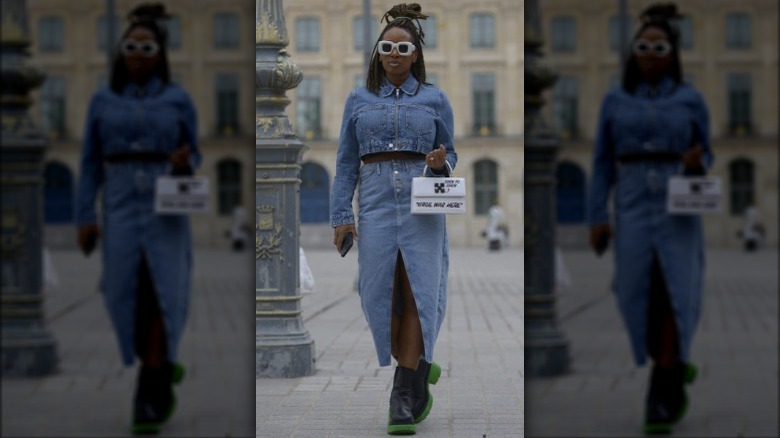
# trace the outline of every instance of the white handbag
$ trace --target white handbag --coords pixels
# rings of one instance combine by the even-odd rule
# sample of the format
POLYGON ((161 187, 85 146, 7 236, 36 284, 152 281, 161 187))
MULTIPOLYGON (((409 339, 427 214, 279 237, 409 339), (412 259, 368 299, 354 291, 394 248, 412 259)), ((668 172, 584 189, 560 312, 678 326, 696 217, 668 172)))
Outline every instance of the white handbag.
MULTIPOLYGON (((464 214, 466 211, 466 184, 464 178, 452 177, 426 177, 425 173, 428 168, 427 164, 423 170, 423 176, 412 178, 411 207, 411 214, 464 214)), ((452 169, 449 163, 445 162, 450 171, 450 175, 452 175, 452 169)))
POLYGON ((716 213, 721 211, 722 197, 721 177, 713 176, 672 176, 668 181, 667 204, 667 212, 670 214, 693 214, 716 213))
POLYGON ((172 176, 166 175, 157 177, 155 191, 155 213, 160 214, 182 214, 203 213, 208 211, 209 181, 207 177, 201 176, 172 176))

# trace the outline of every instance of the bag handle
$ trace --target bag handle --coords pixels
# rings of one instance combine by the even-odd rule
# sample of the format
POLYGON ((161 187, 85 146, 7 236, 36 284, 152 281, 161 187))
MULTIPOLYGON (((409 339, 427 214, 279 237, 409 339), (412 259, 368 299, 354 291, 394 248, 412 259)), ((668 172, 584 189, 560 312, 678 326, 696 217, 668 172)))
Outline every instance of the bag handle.
MULTIPOLYGON (((446 159, 445 162, 446 166, 449 170, 449 177, 452 177, 453 175, 453 170, 450 164, 446 159)), ((425 177, 426 171, 429 167, 426 163, 425 165, 422 174, 423 177, 425 177)))

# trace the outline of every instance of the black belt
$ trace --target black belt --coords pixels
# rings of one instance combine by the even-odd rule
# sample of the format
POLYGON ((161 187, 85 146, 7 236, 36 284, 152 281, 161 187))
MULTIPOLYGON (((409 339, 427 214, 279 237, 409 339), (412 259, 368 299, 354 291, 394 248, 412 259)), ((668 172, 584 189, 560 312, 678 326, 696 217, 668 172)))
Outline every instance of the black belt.
POLYGON ((141 162, 164 162, 170 160, 170 155, 167 153, 159 151, 148 151, 144 152, 122 152, 109 155, 103 158, 108 163, 141 162))
POLYGON ((681 153, 670 151, 655 151, 651 152, 645 151, 640 152, 635 152, 622 155, 617 158, 617 161, 622 164, 637 162, 671 162, 680 161, 682 157, 681 153))

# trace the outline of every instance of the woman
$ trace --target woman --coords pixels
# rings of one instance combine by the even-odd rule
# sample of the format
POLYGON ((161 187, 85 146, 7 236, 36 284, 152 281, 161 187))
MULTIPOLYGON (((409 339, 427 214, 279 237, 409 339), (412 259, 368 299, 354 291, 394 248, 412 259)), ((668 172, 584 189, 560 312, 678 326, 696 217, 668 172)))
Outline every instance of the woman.
POLYGON ((621 87, 609 92, 602 104, 593 161, 593 174, 588 206, 592 248, 600 255, 612 234, 607 207, 609 192, 615 187, 615 275, 613 283, 621 314, 629 333, 635 364, 645 365, 647 354, 654 361, 646 403, 645 432, 650 433, 668 433, 685 412, 688 401, 683 384, 692 382, 696 369, 689 363, 690 347, 700 310, 704 262, 702 227, 700 217, 689 215, 670 215, 665 212, 667 183, 670 177, 680 174, 701 174, 712 165, 713 158, 708 137, 709 125, 707 109, 700 94, 682 81, 682 69, 679 57, 679 33, 674 21, 678 16, 675 4, 651 5, 641 16, 642 24, 633 39, 621 87))
POLYGON ((188 308, 192 262, 190 229, 187 216, 156 215, 154 211, 155 179, 166 174, 190 174, 200 161, 197 143, 195 110, 187 93, 170 82, 166 48, 166 31, 160 23, 165 17, 163 5, 140 5, 129 14, 130 25, 123 34, 111 73, 110 86, 100 90, 93 96, 88 111, 77 196, 78 243, 83 252, 88 255, 102 231, 97 224, 95 201, 98 190, 102 187, 102 203, 103 269, 101 287, 119 343, 123 364, 131 366, 136 355, 142 362, 134 402, 133 432, 155 432, 172 413, 176 403, 171 383, 177 383, 183 378, 183 368, 175 362, 188 308))
POLYGON ((428 390, 428 383, 436 383, 442 370, 432 360, 435 341, 444 317, 447 293, 448 247, 444 215, 411 215, 410 210, 411 178, 424 175, 448 175, 458 159, 453 144, 453 113, 446 94, 426 82, 423 52, 423 34, 418 21, 426 18, 418 4, 398 4, 382 17, 388 22, 373 49, 366 86, 352 91, 346 101, 340 134, 331 208, 331 225, 334 229, 334 244, 340 252, 345 238, 350 233, 359 244, 359 291, 363 310, 372 333, 380 366, 390 366, 391 355, 397 359, 387 430, 388 434, 414 434, 415 425, 426 418, 434 401, 428 390), (356 229, 351 199, 360 180, 358 228, 356 229))

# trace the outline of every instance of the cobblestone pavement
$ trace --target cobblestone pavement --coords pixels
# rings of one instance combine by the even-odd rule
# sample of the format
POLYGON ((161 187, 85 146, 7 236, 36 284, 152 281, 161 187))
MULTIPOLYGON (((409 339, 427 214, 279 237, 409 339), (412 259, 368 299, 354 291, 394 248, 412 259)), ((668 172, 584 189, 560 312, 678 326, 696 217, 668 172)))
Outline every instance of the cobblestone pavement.
MULTIPOLYGON (((713 250, 708 252, 702 316, 692 347, 692 361, 699 367, 699 376, 689 390, 691 404, 687 415, 674 430, 674 436, 705 437, 763 437, 778 436, 778 260, 776 248, 751 254, 738 251, 713 250)), ((585 251, 569 251, 563 256, 572 278, 572 288, 559 294, 558 309, 560 327, 569 339, 572 373, 562 377, 526 380, 526 429, 528 436, 594 436, 641 436, 644 403, 649 367, 637 368, 631 359, 629 342, 609 287, 612 270, 612 253, 600 259, 585 251)))
MULTIPOLYGON (((58 343, 59 369, 56 374, 41 378, 2 378, 2 436, 40 436, 53 437, 82 436, 129 436, 129 432, 137 366, 125 368, 121 365, 118 347, 97 285, 100 266, 98 254, 85 258, 75 251, 51 251, 51 258, 60 281, 59 287, 46 293, 46 309, 48 326, 58 343)), ((189 318, 180 349, 180 359, 187 369, 185 380, 177 389, 178 407, 174 416, 163 428, 161 436, 203 437, 252 436, 252 406, 254 392, 250 384, 253 379, 253 323, 251 310, 254 306, 252 289, 254 266, 252 253, 235 253, 224 250, 198 250, 195 255, 194 285, 189 318)))
MULTIPOLYGON (((442 378, 432 389, 435 402, 430 417, 417 428, 417 435, 430 437, 514 437, 523 435, 523 321, 522 317, 523 267, 522 251, 517 248, 491 254, 485 249, 464 249, 452 248, 447 315, 437 342, 434 358, 443 368, 442 378)), ((256 437, 385 437, 388 403, 393 373, 393 367, 379 368, 371 336, 360 307, 359 298, 353 288, 357 272, 357 255, 352 253, 343 259, 332 250, 305 250, 316 282, 315 292, 302 299, 305 325, 315 340, 316 372, 313 376, 290 379, 257 379, 256 384, 256 437)))

